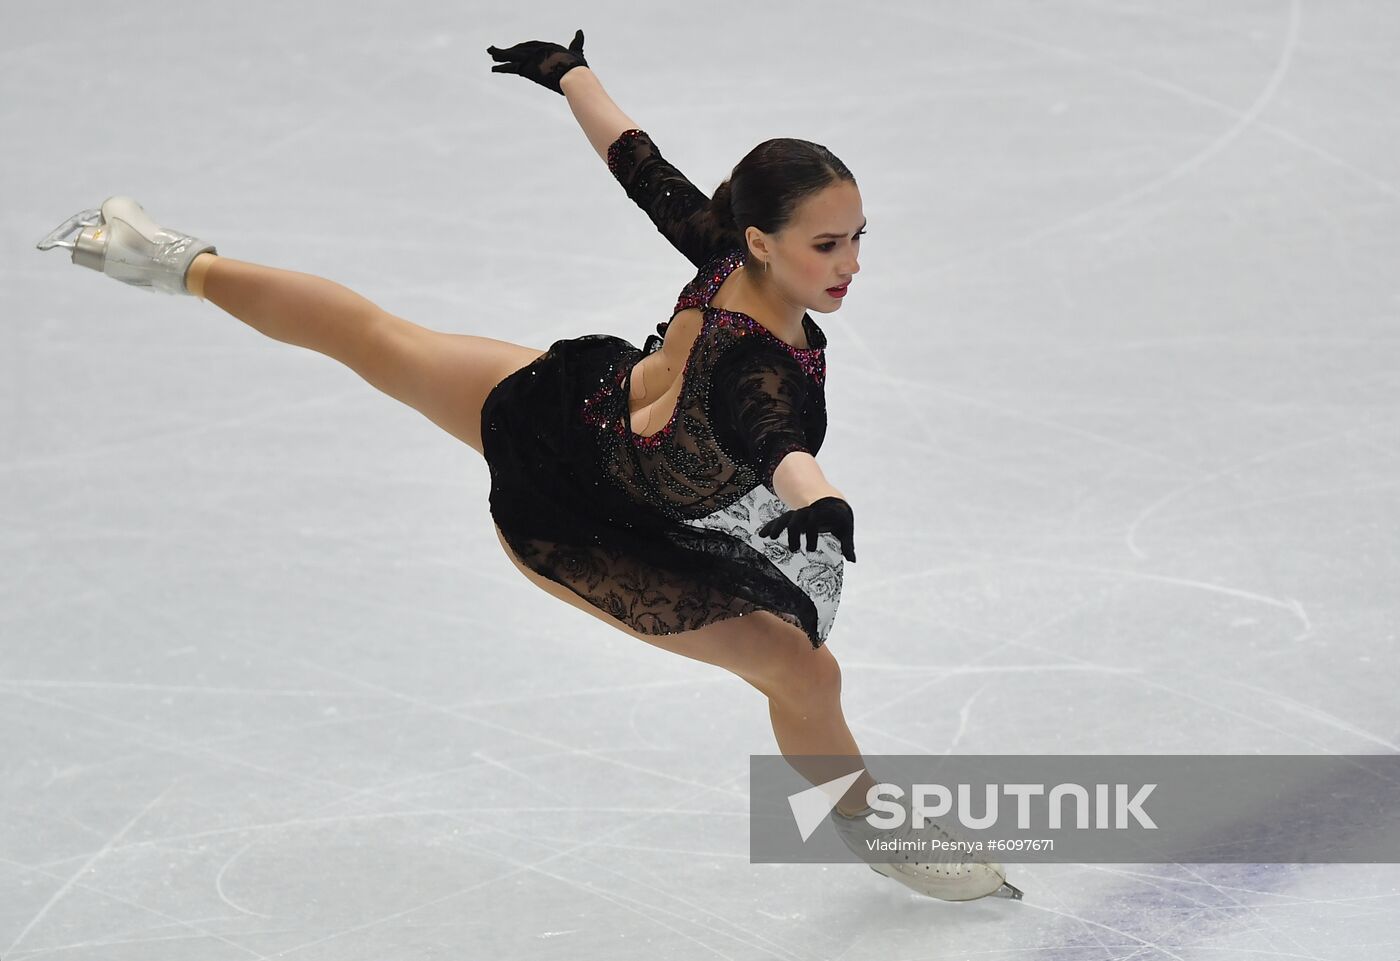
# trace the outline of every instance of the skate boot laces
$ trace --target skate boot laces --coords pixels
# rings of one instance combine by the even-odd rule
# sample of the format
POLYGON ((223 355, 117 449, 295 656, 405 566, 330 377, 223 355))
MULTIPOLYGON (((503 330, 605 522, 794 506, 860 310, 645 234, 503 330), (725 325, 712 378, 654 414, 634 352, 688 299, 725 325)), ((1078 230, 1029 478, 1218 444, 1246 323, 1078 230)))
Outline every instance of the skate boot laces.
POLYGON ((907 808, 905 819, 898 827, 882 829, 872 826, 866 819, 867 810, 851 818, 834 811, 833 821, 842 840, 877 873, 887 876, 926 896, 949 901, 973 900, 993 894, 1019 900, 1022 892, 1006 881, 1004 868, 998 863, 982 859, 939 823, 927 820, 922 828, 915 828, 907 808))

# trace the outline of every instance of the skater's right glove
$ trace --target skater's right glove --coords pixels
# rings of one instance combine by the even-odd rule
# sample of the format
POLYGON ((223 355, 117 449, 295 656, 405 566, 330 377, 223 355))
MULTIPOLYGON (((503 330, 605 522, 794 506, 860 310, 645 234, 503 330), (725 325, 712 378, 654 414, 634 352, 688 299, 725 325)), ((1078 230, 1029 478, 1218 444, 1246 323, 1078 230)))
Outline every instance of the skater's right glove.
POLYGON ((818 534, 822 532, 834 533, 840 542, 843 556, 852 563, 856 561, 853 543, 853 512, 848 503, 839 497, 824 497, 801 509, 786 512, 762 526, 758 532, 760 536, 776 538, 786 527, 790 551, 798 552, 800 539, 806 534, 806 550, 810 552, 817 549, 818 534))
POLYGON ((491 68, 491 72, 518 74, 562 95, 561 79, 569 70, 579 66, 588 66, 583 54, 584 35, 580 28, 567 48, 555 43, 535 40, 523 42, 503 49, 490 45, 486 50, 499 64, 491 68))

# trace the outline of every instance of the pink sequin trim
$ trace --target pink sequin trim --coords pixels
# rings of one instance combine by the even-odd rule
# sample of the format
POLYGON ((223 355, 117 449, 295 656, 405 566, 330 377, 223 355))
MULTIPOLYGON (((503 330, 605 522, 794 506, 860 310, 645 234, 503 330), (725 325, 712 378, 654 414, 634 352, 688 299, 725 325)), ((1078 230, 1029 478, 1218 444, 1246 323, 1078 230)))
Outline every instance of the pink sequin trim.
MULTIPOLYGON (((672 316, 683 309, 699 308, 703 310, 702 328, 693 343, 681 377, 687 383, 696 352, 713 326, 720 325, 764 338, 786 350, 817 383, 824 384, 826 369, 823 347, 799 348, 788 344, 747 314, 710 306, 709 302, 732 271, 743 262, 743 251, 736 248, 716 255, 682 291, 672 316)), ((657 449, 667 442, 674 433, 683 397, 678 398, 667 424, 655 433, 644 437, 630 429, 630 401, 623 395, 630 364, 642 359, 627 356, 617 368, 611 384, 605 383, 585 401, 581 415, 584 423, 628 438, 635 447, 648 451, 657 449), (607 418, 602 412, 620 408, 620 415, 607 418)), ((608 167, 614 169, 621 153, 642 130, 634 128, 624 132, 608 149, 608 167)))
POLYGON ((747 314, 708 306, 710 299, 716 294, 726 278, 743 262, 743 252, 736 248, 712 259, 701 271, 709 270, 699 275, 682 291, 672 315, 680 310, 701 307, 727 320, 729 326, 742 328, 767 339, 785 349, 799 364, 806 373, 819 383, 824 384, 825 374, 824 347, 799 348, 785 342, 766 327, 747 314))
POLYGON ((632 142, 637 139, 639 135, 645 136, 645 132, 639 128, 632 128, 621 133, 618 137, 609 147, 607 153, 607 165, 611 173, 616 177, 621 152, 631 146, 632 142))

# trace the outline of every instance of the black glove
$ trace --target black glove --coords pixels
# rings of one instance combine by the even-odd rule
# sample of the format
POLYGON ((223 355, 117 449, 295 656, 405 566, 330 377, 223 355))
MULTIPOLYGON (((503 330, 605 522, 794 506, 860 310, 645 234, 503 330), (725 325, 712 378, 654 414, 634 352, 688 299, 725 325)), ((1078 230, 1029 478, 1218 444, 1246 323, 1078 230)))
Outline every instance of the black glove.
POLYGON ((513 73, 525 77, 562 95, 561 79, 569 70, 579 66, 588 66, 583 54, 584 32, 579 28, 568 48, 555 43, 535 40, 523 42, 504 49, 489 45, 486 51, 499 63, 490 70, 496 73, 513 73))
POLYGON ((760 536, 776 538, 786 527, 790 551, 798 552, 801 535, 806 534, 806 551, 816 551, 819 532, 832 532, 840 540, 843 557, 852 562, 856 561, 853 543, 853 513, 848 503, 839 497, 824 497, 801 509, 786 512, 762 526, 758 532, 760 536))

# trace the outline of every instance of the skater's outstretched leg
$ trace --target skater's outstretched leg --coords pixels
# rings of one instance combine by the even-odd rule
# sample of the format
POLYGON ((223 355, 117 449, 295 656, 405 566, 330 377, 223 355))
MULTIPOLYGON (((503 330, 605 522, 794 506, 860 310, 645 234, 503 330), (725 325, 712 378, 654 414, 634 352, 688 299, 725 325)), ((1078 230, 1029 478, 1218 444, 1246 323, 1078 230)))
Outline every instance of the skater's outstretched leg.
POLYGON ((481 452, 481 409, 487 395, 502 379, 540 357, 543 351, 490 338, 430 330, 393 315, 341 284, 309 274, 220 257, 215 245, 156 223, 132 197, 112 196, 99 207, 76 213, 37 243, 39 250, 68 250, 73 262, 143 290, 205 298, 265 335, 287 343, 312 349, 345 363, 372 385, 415 409, 447 431, 481 452))
POLYGON ((197 297, 212 302, 256 330, 276 340, 314 350, 341 361, 353 369, 380 376, 365 378, 387 392, 393 394, 392 364, 382 372, 373 370, 390 317, 379 306, 339 283, 310 274, 250 263, 211 254, 201 254, 194 260, 186 279, 187 289, 197 297))
POLYGON ((318 276, 203 254, 192 263, 187 281, 191 293, 201 296, 271 338, 318 351, 345 364, 376 388, 417 410, 444 430, 481 452, 481 410, 487 395, 502 379, 541 356, 540 350, 486 337, 436 331, 395 316, 343 285, 318 276))

